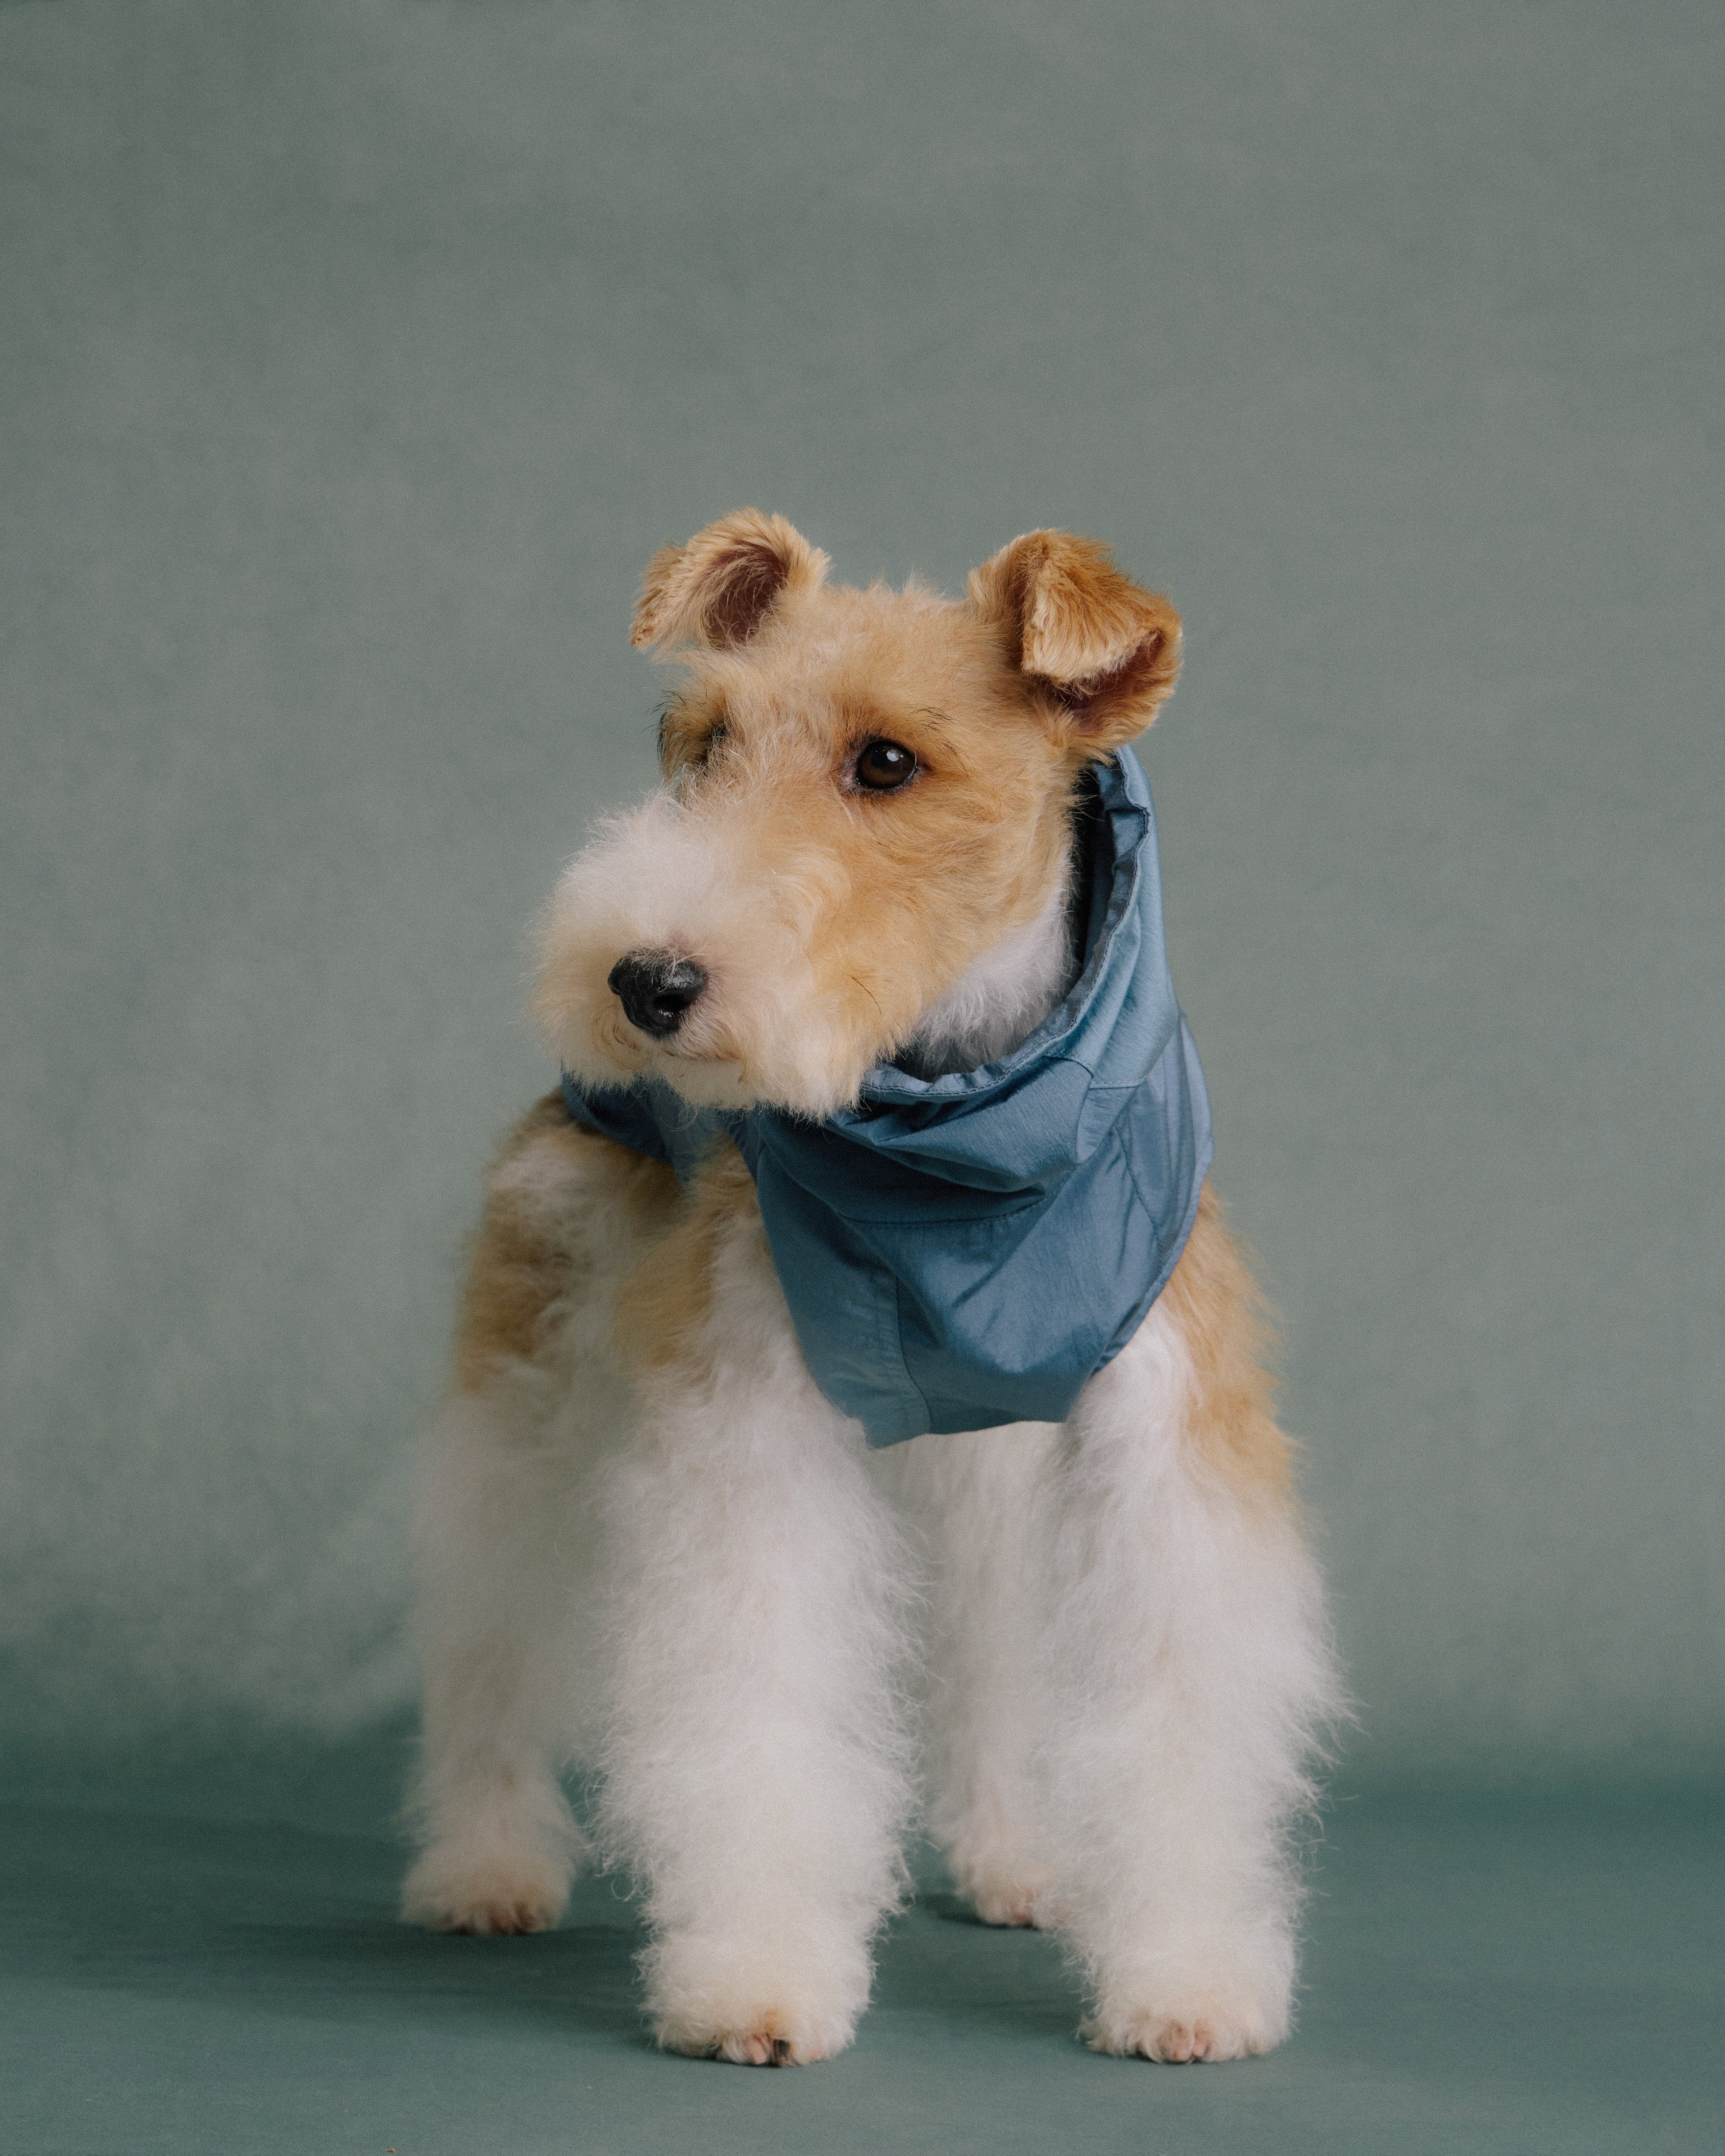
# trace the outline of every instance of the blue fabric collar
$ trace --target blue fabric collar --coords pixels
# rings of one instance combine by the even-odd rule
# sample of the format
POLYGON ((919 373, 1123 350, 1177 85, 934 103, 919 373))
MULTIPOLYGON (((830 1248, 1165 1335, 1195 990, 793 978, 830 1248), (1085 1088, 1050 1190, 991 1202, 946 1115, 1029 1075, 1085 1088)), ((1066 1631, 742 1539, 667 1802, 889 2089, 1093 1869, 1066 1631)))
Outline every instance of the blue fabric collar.
POLYGON ((1079 810, 1083 963, 1063 1003, 1010 1054, 973 1070, 922 1080, 894 1065, 877 1065, 861 1086, 859 1106, 815 1122, 775 1109, 693 1110, 657 1080, 601 1089, 563 1078, 564 1096, 575 1121, 672 1166, 686 1182, 721 1133, 735 1139, 753 1176, 771 1247, 802 1348, 820 1389, 880 1446, 923 1434, 1063 1419, 1085 1381, 1123 1347, 1170 1276, 1189 1233, 1213 1149, 1209 1103, 1197 1052, 1176 1000, 1166 960, 1153 809, 1145 773, 1129 749, 1096 769, 1079 810))

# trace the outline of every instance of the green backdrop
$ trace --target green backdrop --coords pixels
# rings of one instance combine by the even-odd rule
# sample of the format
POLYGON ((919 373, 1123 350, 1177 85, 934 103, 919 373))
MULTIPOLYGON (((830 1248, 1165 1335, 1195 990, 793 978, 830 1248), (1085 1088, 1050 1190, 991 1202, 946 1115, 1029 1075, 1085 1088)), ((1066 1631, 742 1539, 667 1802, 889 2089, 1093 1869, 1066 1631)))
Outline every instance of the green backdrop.
POLYGON ((3 1132, 0 1691, 16 1794, 178 1810, 375 1821, 406 1726, 403 1522, 415 1431, 439 1386, 458 1243, 494 1136, 552 1074, 524 1019, 525 924, 592 814, 649 783, 655 675, 627 646, 629 602, 647 554, 744 501, 788 514, 852 581, 920 572, 942 583, 1033 525, 1095 532, 1186 613, 1186 680, 1144 751, 1161 812, 1173 970, 1210 1075, 1221 1187, 1286 1318, 1288 1393, 1364 1722, 1343 1788, 1702 1788, 1725 1767, 1721 902, 1721 13, 1703 0, 30 0, 0 7, 0 482, 3 1132))

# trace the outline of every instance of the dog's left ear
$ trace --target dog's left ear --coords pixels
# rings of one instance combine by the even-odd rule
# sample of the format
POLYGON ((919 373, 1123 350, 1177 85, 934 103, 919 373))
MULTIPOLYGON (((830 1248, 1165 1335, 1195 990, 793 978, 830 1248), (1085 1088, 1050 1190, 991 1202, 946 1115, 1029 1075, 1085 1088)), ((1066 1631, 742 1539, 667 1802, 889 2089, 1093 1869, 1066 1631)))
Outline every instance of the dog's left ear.
POLYGON ((692 640, 716 648, 736 647, 749 641, 786 598, 807 595, 819 588, 829 563, 827 555, 813 547, 784 518, 745 508, 720 519, 680 547, 664 548, 649 563, 634 613, 631 640, 636 647, 692 640))
POLYGON ((1002 636, 1011 662, 1044 691, 1050 716, 1076 747, 1093 757, 1106 754, 1147 726, 1174 685, 1181 664, 1180 616, 1168 598, 1135 586, 1117 567, 1108 549, 1095 541, 1053 530, 1024 534, 970 575, 969 602, 1002 636))

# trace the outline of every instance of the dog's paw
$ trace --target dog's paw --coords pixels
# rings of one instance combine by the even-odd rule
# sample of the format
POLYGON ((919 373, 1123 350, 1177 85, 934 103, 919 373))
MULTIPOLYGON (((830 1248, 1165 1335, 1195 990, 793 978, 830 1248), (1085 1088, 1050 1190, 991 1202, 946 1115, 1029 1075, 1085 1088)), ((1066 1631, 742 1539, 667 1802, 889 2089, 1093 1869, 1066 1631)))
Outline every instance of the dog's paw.
POLYGON ((687 2055, 740 2065, 776 2067, 816 2063, 847 2046, 851 2036, 849 2026, 826 2031, 793 2014, 770 2010, 749 2017, 749 2026, 726 2029, 665 2019, 655 2026, 655 2039, 662 2048, 687 2055))
POLYGON ((403 1892, 402 1920, 435 1931, 495 1936, 527 1934, 556 1928, 567 1903, 567 1882, 558 1871, 528 1860, 508 1862, 495 1859, 465 1866, 450 1862, 434 1849, 423 1857, 409 1874, 403 1892))
POLYGON ((970 1902, 980 1922, 994 1927, 1055 1928, 1060 1919, 1050 1900, 1054 1876, 1021 1837, 963 1835, 948 1851, 948 1861, 956 1885, 970 1902))
POLYGON ((1033 1871, 1019 1876, 993 1878, 972 1884, 969 1895, 977 1917, 984 1925, 1007 1928, 1055 1928, 1059 1919, 1049 1899, 1049 1876, 1033 1871))
POLYGON ((840 2052, 850 2045, 869 1988, 868 1956, 861 1941, 834 1937, 824 1948, 809 1938, 782 1933, 752 1939, 685 1934, 660 1940, 648 1958, 649 2011, 655 2039, 662 2048, 691 2056, 745 2065, 773 2066, 811 2064, 840 2052))
POLYGON ((1219 1985, 1134 2002, 1127 1995, 1103 2002, 1079 2032, 1093 2050, 1114 2056, 1137 2056, 1163 2063, 1219 2062, 1260 2054, 1275 2047, 1287 2033, 1288 2013, 1285 1998, 1254 1999, 1245 1987, 1235 1993, 1219 1985))
POLYGON ((1123 2020, 1092 2018, 1080 2032, 1093 2050, 1115 2056, 1133 2056, 1163 2063, 1218 2062, 1258 2054, 1271 2048, 1276 2040, 1218 2013, 1193 2013, 1189 2018, 1170 2017, 1158 2011, 1123 2020))

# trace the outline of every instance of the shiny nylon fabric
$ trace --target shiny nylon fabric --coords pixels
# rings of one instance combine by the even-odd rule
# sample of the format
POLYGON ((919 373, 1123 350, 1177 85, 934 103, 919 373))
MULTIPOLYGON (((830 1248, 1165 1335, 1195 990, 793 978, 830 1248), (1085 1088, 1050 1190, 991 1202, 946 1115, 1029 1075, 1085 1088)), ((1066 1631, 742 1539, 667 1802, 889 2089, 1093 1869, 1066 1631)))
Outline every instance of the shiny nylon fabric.
POLYGON ((1195 1047, 1174 995, 1165 952, 1153 809, 1145 773, 1129 749, 1095 769, 1079 800, 1082 968, 1065 999, 1019 1046, 993 1064, 926 1080, 883 1063, 865 1079, 858 1106, 816 1122, 775 1109, 695 1110, 656 1079, 600 1089, 564 1076, 563 1094, 574 1120, 691 1177, 721 1134, 733 1138, 753 1175, 773 1258, 803 1350, 820 1389, 880 1447, 922 1435, 1064 1419, 1084 1383, 1124 1346, 1172 1274, 1191 1229, 1213 1147, 1209 1101, 1195 1047))

